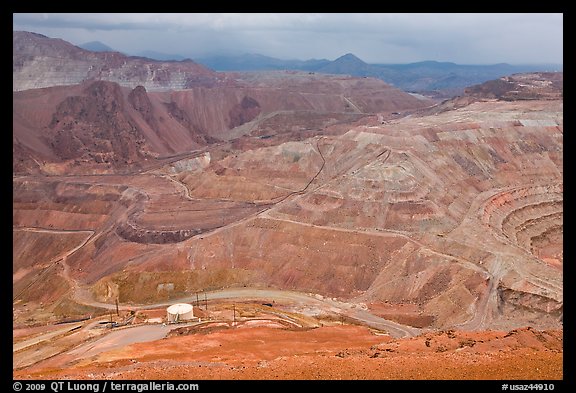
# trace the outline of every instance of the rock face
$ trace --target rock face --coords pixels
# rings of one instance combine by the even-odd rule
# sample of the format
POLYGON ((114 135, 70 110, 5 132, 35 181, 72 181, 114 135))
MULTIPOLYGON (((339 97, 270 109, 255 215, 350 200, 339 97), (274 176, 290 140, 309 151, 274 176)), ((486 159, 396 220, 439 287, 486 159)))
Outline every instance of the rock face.
POLYGON ((45 171, 50 173, 62 171, 77 172, 98 168, 97 171, 115 171, 130 165, 138 166, 141 161, 159 156, 189 151, 219 141, 199 128, 169 95, 150 95, 142 85, 132 89, 124 88, 113 82, 95 81, 69 87, 55 87, 14 93, 13 109, 14 131, 13 136, 14 170, 19 173, 30 171, 45 171))
POLYGON ((140 113, 144 120, 154 128, 158 128, 157 127, 155 120, 153 117, 152 109, 152 105, 148 96, 146 90, 143 86, 138 86, 132 90, 128 96, 128 100, 131 105, 134 109, 140 113))
POLYGON ((54 137, 51 143, 54 153, 60 158, 64 160, 81 158, 87 161, 91 159, 97 162, 105 162, 109 160, 116 165, 121 159, 127 164, 143 158, 142 151, 137 148, 145 142, 142 134, 126 115, 124 98, 121 89, 117 84, 101 81, 90 84, 84 91, 84 96, 69 96, 57 106, 56 110, 48 127, 54 137))
POLYGON ((222 79, 220 75, 190 60, 178 62, 162 62, 144 58, 129 57, 117 52, 93 52, 82 49, 62 40, 49 38, 35 33, 17 31, 13 33, 13 91, 19 91, 54 86, 78 84, 88 80, 102 80, 115 82, 122 86, 133 88, 139 85, 143 86, 149 91, 179 89, 201 86, 209 87, 221 83, 222 79))
POLYGON ((240 103, 232 108, 229 115, 230 119, 229 128, 231 129, 241 125, 254 119, 261 111, 260 105, 257 101, 252 98, 245 96, 240 103))

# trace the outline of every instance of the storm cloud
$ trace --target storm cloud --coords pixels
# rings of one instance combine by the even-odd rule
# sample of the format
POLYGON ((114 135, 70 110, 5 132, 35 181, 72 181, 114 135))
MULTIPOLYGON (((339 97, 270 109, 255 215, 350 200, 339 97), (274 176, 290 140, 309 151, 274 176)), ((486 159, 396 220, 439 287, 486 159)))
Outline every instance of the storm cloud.
POLYGON ((557 14, 361 14, 352 13, 332 14, 265 14, 172 14, 168 13, 152 14, 137 13, 131 14, 13 14, 13 30, 32 31, 56 38, 61 38, 76 45, 92 41, 99 41, 121 52, 132 54, 148 50, 194 58, 219 54, 260 54, 283 59, 334 59, 346 53, 352 53, 369 63, 403 63, 427 60, 448 61, 464 64, 490 64, 499 63, 522 64, 563 63, 563 14, 557 14))

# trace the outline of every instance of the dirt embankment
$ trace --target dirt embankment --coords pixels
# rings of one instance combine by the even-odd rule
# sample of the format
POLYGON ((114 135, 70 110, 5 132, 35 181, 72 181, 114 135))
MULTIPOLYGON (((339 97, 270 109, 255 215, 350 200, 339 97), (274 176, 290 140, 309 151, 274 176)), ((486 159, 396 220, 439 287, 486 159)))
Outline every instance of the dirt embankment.
POLYGON ((98 355, 66 368, 37 368, 14 372, 14 378, 55 379, 71 378, 76 379, 378 379, 499 379, 554 380, 563 378, 562 357, 562 331, 539 331, 527 328, 504 332, 497 331, 475 332, 443 331, 425 334, 414 338, 394 340, 387 336, 374 335, 367 328, 347 325, 295 331, 280 328, 262 327, 228 329, 193 335, 174 337, 153 342, 135 344, 98 355))

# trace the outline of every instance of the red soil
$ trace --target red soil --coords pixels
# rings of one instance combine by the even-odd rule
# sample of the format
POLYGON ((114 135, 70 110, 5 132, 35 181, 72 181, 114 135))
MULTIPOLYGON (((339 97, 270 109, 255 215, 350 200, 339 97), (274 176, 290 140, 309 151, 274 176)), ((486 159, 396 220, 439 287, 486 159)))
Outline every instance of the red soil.
POLYGON ((266 327, 241 328, 220 330, 209 333, 174 337, 153 342, 136 344, 101 354, 65 368, 36 367, 14 372, 14 378, 85 379, 509 379, 562 379, 563 340, 561 331, 539 331, 529 328, 514 330, 508 333, 497 331, 474 332, 446 331, 429 333, 410 339, 394 340, 387 336, 375 335, 364 327, 344 325, 297 331, 266 327))

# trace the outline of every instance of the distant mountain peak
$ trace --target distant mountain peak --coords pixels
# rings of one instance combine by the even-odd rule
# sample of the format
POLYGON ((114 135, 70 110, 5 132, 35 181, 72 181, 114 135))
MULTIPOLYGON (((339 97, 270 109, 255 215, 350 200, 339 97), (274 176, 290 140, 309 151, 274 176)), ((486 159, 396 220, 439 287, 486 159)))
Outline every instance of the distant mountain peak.
POLYGON ((360 64, 368 64, 353 54, 352 53, 348 53, 334 60, 334 63, 343 62, 355 63, 360 64))
POLYGON ((370 66, 352 53, 348 53, 340 57, 318 70, 320 72, 339 74, 347 74, 352 75, 367 76, 370 66))

